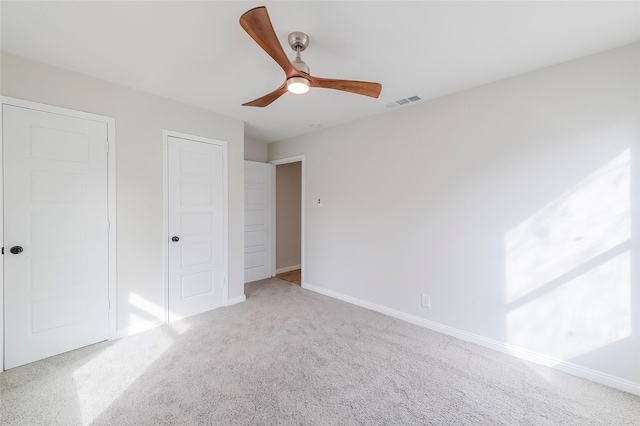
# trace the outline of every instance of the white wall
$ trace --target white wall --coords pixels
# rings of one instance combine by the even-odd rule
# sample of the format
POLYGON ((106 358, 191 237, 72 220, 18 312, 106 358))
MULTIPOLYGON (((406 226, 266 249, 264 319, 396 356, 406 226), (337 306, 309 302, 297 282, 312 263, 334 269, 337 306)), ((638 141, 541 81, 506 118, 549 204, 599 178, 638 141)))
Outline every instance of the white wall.
POLYGON ((119 333, 124 334, 162 320, 163 293, 163 204, 162 128, 225 141, 229 143, 229 298, 244 295, 243 275, 244 183, 244 126, 243 122, 152 95, 132 90, 113 84, 4 53, 1 58, 1 95, 114 117, 116 122, 117 164, 117 222, 118 312, 117 319, 119 333))
POLYGON ((253 161, 266 163, 268 160, 268 145, 267 143, 252 139, 248 137, 245 137, 244 144, 244 159, 249 161, 253 161))
POLYGON ((295 162, 276 166, 276 271, 280 269, 289 269, 301 265, 301 162, 295 162))
POLYGON ((640 261, 638 244, 640 204, 640 44, 634 44, 348 124, 269 145, 269 160, 301 155, 306 158, 306 284, 451 327, 496 342, 519 347, 639 385, 640 377, 640 261), (421 307, 420 294, 431 295, 431 309, 421 307), (322 195, 323 208, 312 209, 311 200, 322 195))

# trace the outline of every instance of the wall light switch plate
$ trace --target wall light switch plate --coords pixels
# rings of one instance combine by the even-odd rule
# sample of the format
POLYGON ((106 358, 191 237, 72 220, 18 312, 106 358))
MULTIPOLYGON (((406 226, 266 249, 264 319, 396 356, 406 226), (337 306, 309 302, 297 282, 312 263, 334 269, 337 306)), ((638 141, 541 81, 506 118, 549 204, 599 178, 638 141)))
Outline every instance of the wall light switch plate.
POLYGON ((422 307, 430 308, 430 296, 425 294, 422 294, 421 303, 422 307))

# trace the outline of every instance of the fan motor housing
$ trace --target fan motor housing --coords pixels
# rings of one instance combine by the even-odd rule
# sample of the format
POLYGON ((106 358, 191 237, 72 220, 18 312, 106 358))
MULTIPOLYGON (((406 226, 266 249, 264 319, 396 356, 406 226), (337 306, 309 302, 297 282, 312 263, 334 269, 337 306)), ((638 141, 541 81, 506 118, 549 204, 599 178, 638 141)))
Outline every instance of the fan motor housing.
POLYGON ((291 48, 295 51, 304 51, 308 47, 309 41, 309 37, 306 33, 296 31, 289 34, 288 38, 288 42, 291 48))

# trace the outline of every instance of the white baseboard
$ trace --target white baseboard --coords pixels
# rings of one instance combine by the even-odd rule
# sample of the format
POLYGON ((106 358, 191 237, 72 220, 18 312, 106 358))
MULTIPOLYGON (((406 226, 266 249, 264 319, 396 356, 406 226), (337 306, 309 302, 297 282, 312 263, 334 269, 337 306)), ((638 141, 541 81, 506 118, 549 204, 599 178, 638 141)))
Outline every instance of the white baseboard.
POLYGON ((292 265, 294 266, 290 266, 282 268, 276 269, 276 274, 279 274, 292 271, 299 269, 301 269, 301 265, 292 265))
POLYGON ((228 299, 226 306, 229 306, 246 301, 246 297, 243 293, 243 295, 228 299))
POLYGON ((640 383, 627 380, 541 354, 455 328, 363 300, 311 284, 303 283, 302 288, 337 299, 399 319, 423 327, 504 353, 529 361, 546 366, 614 388, 636 395, 640 395, 640 383))

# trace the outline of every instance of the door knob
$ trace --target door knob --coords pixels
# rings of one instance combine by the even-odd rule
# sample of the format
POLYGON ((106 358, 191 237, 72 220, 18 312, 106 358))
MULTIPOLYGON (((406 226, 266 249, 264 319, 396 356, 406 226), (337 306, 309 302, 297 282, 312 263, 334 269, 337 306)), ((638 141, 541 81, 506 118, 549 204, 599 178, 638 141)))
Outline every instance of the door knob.
POLYGON ((15 246, 11 248, 10 251, 13 254, 19 254, 23 252, 23 248, 20 246, 15 246))
POLYGON ((173 236, 172 239, 173 242, 177 242, 179 241, 179 237, 177 236, 173 236))

